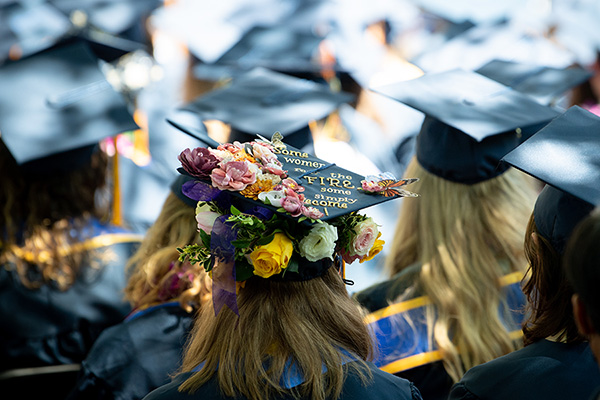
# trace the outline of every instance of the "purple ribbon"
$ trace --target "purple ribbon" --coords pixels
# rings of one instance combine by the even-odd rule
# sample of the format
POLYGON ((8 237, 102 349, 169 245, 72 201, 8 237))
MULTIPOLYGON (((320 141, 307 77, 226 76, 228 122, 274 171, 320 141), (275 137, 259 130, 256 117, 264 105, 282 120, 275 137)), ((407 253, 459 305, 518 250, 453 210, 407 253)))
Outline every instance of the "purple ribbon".
POLYGON ((224 214, 216 219, 211 232, 211 254, 214 258, 214 265, 212 271, 212 296, 215 315, 217 315, 225 304, 235 313, 239 316, 239 312, 237 304, 236 287, 235 256, 235 248, 231 242, 237 238, 237 231, 229 224, 225 222, 229 216, 224 214))
POLYGON ((193 200, 198 201, 211 201, 215 199, 221 192, 220 190, 206 183, 197 180, 195 181, 188 181, 182 185, 182 193, 193 200))

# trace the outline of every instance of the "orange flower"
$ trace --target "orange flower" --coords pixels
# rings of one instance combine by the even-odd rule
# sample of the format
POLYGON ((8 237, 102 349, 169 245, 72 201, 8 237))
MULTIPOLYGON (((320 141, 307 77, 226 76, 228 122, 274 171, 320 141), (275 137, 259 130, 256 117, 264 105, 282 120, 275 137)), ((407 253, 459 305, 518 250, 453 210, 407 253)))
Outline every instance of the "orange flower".
POLYGON ((273 182, 269 179, 259 179, 253 184, 248 186, 243 190, 239 193, 246 197, 254 200, 258 200, 258 195, 259 193, 271 191, 273 187, 273 182))

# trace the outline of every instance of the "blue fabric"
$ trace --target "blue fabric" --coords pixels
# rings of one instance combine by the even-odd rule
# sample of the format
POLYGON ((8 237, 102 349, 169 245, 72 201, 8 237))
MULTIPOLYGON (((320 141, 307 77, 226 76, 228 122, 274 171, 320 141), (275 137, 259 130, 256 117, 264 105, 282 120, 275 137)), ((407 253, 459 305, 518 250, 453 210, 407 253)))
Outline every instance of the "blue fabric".
MULTIPOLYGON (((376 336, 379 351, 374 363, 377 367, 381 367, 404 358, 437 350, 437 345, 434 340, 429 340, 426 316, 427 305, 425 305, 379 319, 369 324, 376 336)), ((527 301, 520 287, 520 283, 516 282, 504 288, 505 297, 512 317, 503 321, 508 331, 520 330, 524 315, 522 311, 527 301)), ((499 310, 501 317, 503 310, 499 310)))
POLYGON ((587 343, 569 344, 541 340, 524 348, 471 369, 464 376, 451 390, 449 400, 471 400, 480 399, 493 400, 497 399, 526 400, 536 399, 553 400, 566 400, 570 399, 588 400, 600 385, 600 370, 587 343))

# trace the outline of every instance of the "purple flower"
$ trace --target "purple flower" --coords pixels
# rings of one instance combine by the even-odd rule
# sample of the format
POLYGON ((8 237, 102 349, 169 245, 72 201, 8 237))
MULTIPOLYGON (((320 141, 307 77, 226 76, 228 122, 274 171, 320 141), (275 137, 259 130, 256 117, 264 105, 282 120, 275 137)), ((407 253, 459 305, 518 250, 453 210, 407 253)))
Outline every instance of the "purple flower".
POLYGON ((207 148, 199 147, 192 150, 190 149, 186 149, 182 151, 178 158, 186 172, 192 176, 199 178, 209 178, 212 170, 216 168, 219 161, 207 148))

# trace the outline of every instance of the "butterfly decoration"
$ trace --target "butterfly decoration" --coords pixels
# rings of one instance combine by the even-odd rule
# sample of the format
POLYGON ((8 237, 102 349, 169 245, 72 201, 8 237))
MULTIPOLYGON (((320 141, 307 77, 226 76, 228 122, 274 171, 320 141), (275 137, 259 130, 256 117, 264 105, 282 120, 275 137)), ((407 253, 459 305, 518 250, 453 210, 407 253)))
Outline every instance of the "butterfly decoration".
POLYGON ((269 140, 260 135, 256 135, 264 142, 270 144, 275 148, 280 150, 286 148, 286 146, 283 142, 283 135, 278 131, 276 131, 272 136, 271 140, 269 140))
POLYGON ((370 175, 361 181, 362 188, 361 189, 367 193, 372 194, 378 194, 387 197, 401 196, 402 197, 417 197, 420 195, 401 188, 404 186, 418 181, 418 178, 413 178, 397 180, 394 175, 388 172, 386 172, 376 176, 370 175))

